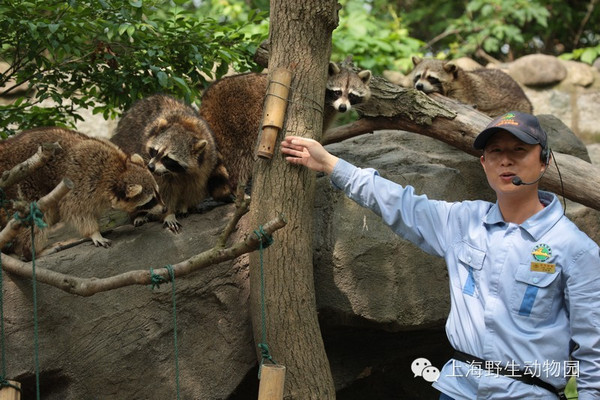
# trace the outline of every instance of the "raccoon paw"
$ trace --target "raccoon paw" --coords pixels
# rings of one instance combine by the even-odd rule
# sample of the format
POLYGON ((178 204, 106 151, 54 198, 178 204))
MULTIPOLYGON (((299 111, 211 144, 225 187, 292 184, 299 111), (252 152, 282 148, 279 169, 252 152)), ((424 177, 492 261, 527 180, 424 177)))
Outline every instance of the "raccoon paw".
POLYGON ((163 223, 164 226, 174 233, 178 234, 181 230, 182 225, 178 222, 175 215, 173 214, 169 214, 164 218, 163 223))
POLYGON ((134 219, 133 224, 136 227, 138 227, 148 222, 149 220, 150 219, 146 216, 139 216, 134 219))
POLYGON ((109 248, 111 244, 113 242, 109 239, 104 238, 99 232, 94 232, 90 237, 92 241, 96 247, 101 246, 105 248, 109 248))

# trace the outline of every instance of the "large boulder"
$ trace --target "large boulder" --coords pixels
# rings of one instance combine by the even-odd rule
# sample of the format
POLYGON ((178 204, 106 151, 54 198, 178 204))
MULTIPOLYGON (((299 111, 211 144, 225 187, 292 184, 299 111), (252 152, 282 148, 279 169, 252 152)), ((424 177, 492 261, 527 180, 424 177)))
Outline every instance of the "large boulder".
POLYGON ((540 54, 531 54, 519 58, 508 65, 508 73, 518 82, 524 85, 531 86, 541 86, 557 84, 567 77, 567 69, 561 61, 557 58, 552 56, 540 54))
MULTIPOLYGON (((176 397, 176 385, 172 285, 166 282, 153 290, 150 286, 132 286, 82 298, 43 284, 37 284, 41 397, 47 400, 113 399, 172 399, 176 397)), ((257 362, 248 310, 249 286, 248 269, 231 262, 209 267, 175 281, 179 374, 182 399, 227 399, 257 362)), ((89 243, 37 259, 37 267, 86 278, 107 277, 128 271, 157 269, 186 259, 211 247, 233 211, 232 206, 224 206, 203 214, 194 214, 182 220, 183 234, 175 235, 162 228, 160 223, 149 223, 139 228, 121 226, 105 236, 114 242, 109 249, 97 248, 89 243)), ((23 399, 35 398, 32 286, 31 280, 5 274, 4 299, 6 324, 8 377, 23 383, 23 399)))
MULTIPOLYGON (((443 327, 449 308, 448 280, 443 260, 428 255, 394 234, 371 212, 356 205, 331 186, 328 176, 318 177, 315 210, 314 264, 316 296, 323 336, 340 400, 413 398, 434 399, 440 396, 423 378, 415 377, 410 368, 413 359, 425 357, 440 369, 451 353, 443 327)), ((175 397, 175 360, 171 283, 156 288, 133 286, 82 298, 43 284, 37 286, 41 391, 44 399, 76 400, 92 398, 123 399, 166 399, 175 397)), ((189 399, 228 400, 257 399, 256 354, 248 308, 249 295, 248 256, 236 260, 215 265, 176 280, 176 307, 181 398, 189 399)), ((386 178, 415 187, 417 192, 433 198, 454 201, 469 199, 494 199, 478 159, 431 138, 406 132, 382 131, 327 146, 331 152, 360 166, 376 168, 386 178)), ((130 270, 148 270, 174 264, 211 247, 235 209, 231 204, 182 219, 183 233, 174 235, 155 222, 136 228, 125 224, 105 235, 114 241, 111 249, 96 248, 87 243, 38 259, 36 266, 82 277, 106 277, 130 270)), ((23 398, 33 398, 34 376, 32 289, 31 280, 4 274, 4 288, 8 377, 24 384, 23 398)), ((600 240, 600 213, 568 201, 568 215, 596 241, 600 240)), ((235 241, 246 233, 241 228, 235 241)))

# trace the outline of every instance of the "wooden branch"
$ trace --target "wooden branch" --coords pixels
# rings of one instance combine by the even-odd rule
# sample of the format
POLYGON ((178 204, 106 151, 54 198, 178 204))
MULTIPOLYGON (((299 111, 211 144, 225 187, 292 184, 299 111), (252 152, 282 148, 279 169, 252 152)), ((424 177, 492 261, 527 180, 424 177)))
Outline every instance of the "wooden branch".
MULTIPOLYGON (((87 297, 102 292, 133 285, 148 285, 152 283, 149 270, 134 270, 106 278, 81 278, 68 275, 40 267, 44 260, 39 260, 36 264, 36 281, 53 286, 71 294, 87 297)), ((172 266, 175 277, 180 277, 209 266, 233 259, 241 255, 259 249, 260 239, 255 234, 250 234, 244 240, 224 249, 215 247, 172 266)), ((27 278, 32 278, 32 265, 18 260, 2 253, 2 266, 5 271, 27 278)), ((287 221, 280 215, 267 223, 263 227, 264 232, 270 235, 285 226, 287 221)), ((165 267, 153 270, 154 274, 159 275, 168 281, 170 277, 168 269, 165 267)))
POLYGON ((586 14, 582 20, 579 27, 572 44, 573 49, 574 48, 578 48, 579 46, 579 41, 586 25, 588 22, 592 14, 595 7, 595 4, 599 1, 597 0, 590 0, 589 4, 587 5, 587 9, 586 14))
POLYGON ((219 237, 215 245, 216 248, 224 248, 226 245, 228 239, 235 229, 241 217, 247 213, 249 209, 250 201, 250 197, 245 194, 245 184, 239 183, 236 192, 236 206, 234 216, 230 220, 220 236, 219 237))
MULTIPOLYGON (((481 152, 473 148, 472 143, 477 135, 492 119, 465 104, 435 93, 430 97, 414 89, 403 88, 385 81, 378 77, 372 88, 372 99, 360 108, 361 119, 351 124, 328 130, 321 143, 326 144, 337 142, 359 135, 384 129, 403 130, 431 137, 444 142, 469 154, 479 157, 481 152)), ((600 211, 600 167, 569 155, 553 152, 554 159, 553 163, 559 167, 564 185, 564 197, 600 211)), ((562 196, 563 193, 561 179, 555 166, 550 165, 539 186, 562 196)))
POLYGON ((10 170, 4 171, 0 177, 0 188, 2 189, 7 188, 23 179, 45 164, 49 159, 62 150, 61 146, 57 143, 45 143, 40 146, 35 154, 26 160, 17 165, 10 170))
MULTIPOLYGON (((51 209, 57 208, 59 203, 62 199, 73 187, 73 183, 70 179, 65 178, 49 193, 40 199, 37 203, 39 208, 43 213, 51 209)), ((22 226, 22 222, 12 217, 2 231, 0 231, 0 249, 15 238, 22 226)), ((29 203, 21 202, 26 205, 24 207, 20 207, 19 216, 23 218, 27 217, 29 210, 26 206, 29 203)))

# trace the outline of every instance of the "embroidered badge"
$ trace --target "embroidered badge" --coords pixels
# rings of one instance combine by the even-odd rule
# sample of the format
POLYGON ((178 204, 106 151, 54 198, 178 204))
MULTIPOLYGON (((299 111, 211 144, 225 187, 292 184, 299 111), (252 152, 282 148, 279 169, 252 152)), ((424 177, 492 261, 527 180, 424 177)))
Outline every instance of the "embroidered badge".
POLYGON ((552 253, 551 249, 548 245, 544 244, 538 244, 540 245, 535 246, 531 254, 532 254, 534 260, 540 262, 544 262, 548 260, 552 255, 552 253))
POLYGON ((548 245, 544 244, 540 244, 535 246, 531 254, 535 260, 531 262, 531 266, 530 270, 532 271, 548 273, 555 273, 555 264, 551 264, 546 262, 552 255, 551 249, 548 245))
POLYGON ((494 125, 496 126, 500 126, 509 124, 510 125, 514 125, 518 126, 519 124, 518 122, 514 120, 515 116, 516 115, 512 113, 508 113, 501 117, 503 118, 494 125))

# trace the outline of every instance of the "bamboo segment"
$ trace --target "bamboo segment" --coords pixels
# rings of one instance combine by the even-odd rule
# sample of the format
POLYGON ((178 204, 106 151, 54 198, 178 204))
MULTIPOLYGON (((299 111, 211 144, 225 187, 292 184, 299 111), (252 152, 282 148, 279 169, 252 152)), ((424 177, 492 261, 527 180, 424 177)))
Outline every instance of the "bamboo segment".
POLYGON ((257 156, 266 159, 271 159, 273 155, 278 132, 282 129, 287 107, 287 102, 292 76, 292 72, 284 68, 277 68, 272 74, 267 91, 264 108, 263 117, 262 129, 257 150, 257 156))
POLYGON ((21 396, 20 395, 20 391, 21 385, 19 382, 15 381, 10 381, 9 379, 8 383, 14 386, 15 386, 15 387, 5 386, 0 388, 0 400, 20 400, 21 396), (14 388, 16 387, 17 387, 20 389, 14 388))
POLYGON ((283 396, 285 379, 285 373, 286 369, 285 366, 276 364, 272 365, 263 364, 261 368, 261 376, 259 388, 258 400, 282 400, 283 396))

